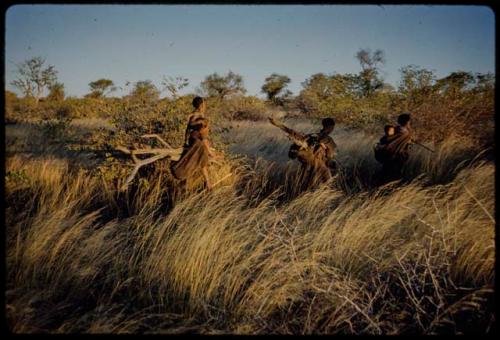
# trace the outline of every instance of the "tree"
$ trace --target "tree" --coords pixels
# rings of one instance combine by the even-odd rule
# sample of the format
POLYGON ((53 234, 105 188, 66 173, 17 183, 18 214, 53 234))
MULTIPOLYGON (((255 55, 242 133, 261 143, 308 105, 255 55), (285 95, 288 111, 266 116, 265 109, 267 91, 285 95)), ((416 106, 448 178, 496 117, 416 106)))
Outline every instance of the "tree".
POLYGON ((37 104, 44 90, 45 89, 57 81, 57 72, 54 67, 55 66, 50 65, 45 68, 42 68, 46 60, 41 57, 35 57, 17 65, 17 79, 16 79, 10 83, 17 88, 27 97, 35 97, 35 102, 37 104))
POLYGON ((475 77, 476 81, 476 85, 475 89, 480 91, 483 90, 490 90, 494 89, 495 83, 495 76, 493 73, 489 72, 485 74, 480 73, 476 73, 475 77))
POLYGON ((399 93, 403 96, 407 104, 405 108, 406 110, 410 110, 420 105, 434 93, 435 89, 434 85, 435 83, 435 76, 433 72, 415 65, 409 65, 400 69, 401 79, 398 88, 399 93))
POLYGON ((231 71, 230 70, 226 76, 221 76, 216 73, 214 73, 206 77, 204 81, 200 85, 201 91, 200 91, 203 95, 211 97, 217 97, 220 99, 224 99, 227 95, 244 94, 246 90, 243 83, 243 77, 231 71))
POLYGON ((101 98, 110 93, 116 90, 116 88, 114 85, 113 81, 109 79, 102 78, 90 83, 89 84, 89 85, 91 92, 86 96, 96 98, 101 98))
POLYGON ((383 84, 380 89, 381 92, 384 93, 394 93, 395 89, 394 86, 388 83, 383 83, 383 84))
POLYGON ((409 65, 400 69, 401 76, 401 80, 398 89, 400 93, 406 96, 413 94, 420 91, 424 91, 428 90, 432 87, 435 80, 435 76, 432 71, 425 69, 415 65, 409 65))
POLYGON ((265 79, 265 82, 261 89, 263 93, 266 93, 267 97, 271 102, 276 103, 279 101, 278 95, 287 87, 291 80, 288 76, 274 73, 265 79))
POLYGON ((398 88, 399 93, 403 96, 404 110, 413 110, 424 103, 434 93, 435 87, 434 89, 435 76, 432 71, 420 67, 415 65, 408 65, 400 69, 401 77, 398 88))
POLYGON ((330 86, 329 77, 323 73, 314 74, 303 82, 301 84, 304 90, 310 93, 314 93, 319 99, 326 99, 327 97, 332 95, 331 87, 330 86))
POLYGON ((379 89, 383 87, 383 82, 379 75, 379 66, 385 63, 384 51, 378 49, 372 53, 370 49, 361 49, 357 52, 356 56, 363 70, 360 73, 360 77, 363 94, 365 96, 370 96, 374 91, 379 89))
POLYGON ((354 98, 360 96, 360 80, 359 76, 351 74, 336 74, 329 76, 322 73, 318 73, 313 75, 304 82, 302 84, 304 89, 309 95, 313 95, 320 100, 324 100, 330 97, 345 98, 354 98))
POLYGON ((322 73, 318 73, 313 75, 302 83, 303 89, 300 93, 297 102, 302 111, 309 113, 321 115, 344 112, 349 110, 360 96, 359 76, 351 74, 340 74, 326 75, 322 73))
POLYGON ((157 88, 152 82, 151 80, 147 80, 143 81, 139 81, 135 83, 133 88, 129 96, 133 99, 142 101, 143 103, 155 101, 159 99, 160 92, 157 88))
POLYGON ((175 78, 171 76, 167 77, 164 76, 163 79, 162 84, 165 90, 166 90, 171 94, 172 98, 176 99, 178 96, 179 91, 189 85, 189 83, 188 79, 180 76, 175 77, 175 78))
POLYGON ((457 95, 462 92, 468 89, 475 83, 475 79, 474 75, 469 72, 457 71, 458 72, 453 72, 449 75, 436 81, 436 86, 440 93, 447 95, 457 95))
POLYGON ((49 94, 47 97, 47 99, 55 101, 60 101, 64 100, 65 97, 64 84, 63 84, 59 82, 55 82, 54 84, 50 85, 49 90, 49 94))

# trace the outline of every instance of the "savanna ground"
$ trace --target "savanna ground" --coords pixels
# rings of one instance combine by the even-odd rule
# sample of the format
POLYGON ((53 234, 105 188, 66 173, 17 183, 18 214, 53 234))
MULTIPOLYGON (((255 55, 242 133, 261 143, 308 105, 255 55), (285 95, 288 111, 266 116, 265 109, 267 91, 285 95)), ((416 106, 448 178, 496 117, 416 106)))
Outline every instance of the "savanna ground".
MULTIPOLYGON (((100 117, 67 118, 68 106, 58 107, 53 120, 21 120, 6 126, 5 204, 6 208, 6 313, 9 329, 15 333, 103 333, 370 334, 424 334, 495 333, 494 299, 495 227, 494 153, 493 130, 484 128, 480 139, 465 133, 434 134, 425 124, 433 111, 415 116, 415 130, 425 137, 424 143, 436 150, 434 154, 414 146, 402 181, 379 186, 376 179, 381 166, 373 158, 372 145, 379 139, 383 123, 361 128, 341 119, 332 135, 339 148, 340 171, 333 180, 314 191, 297 193, 295 182, 297 164, 286 158, 290 141, 264 118, 273 114, 304 133, 318 128, 321 121, 262 103, 243 103, 254 110, 229 107, 230 115, 214 116, 221 107, 210 101, 208 115, 213 121, 211 136, 215 148, 225 151, 225 159, 209 168, 214 183, 228 175, 212 192, 198 191, 185 196, 172 194, 167 160, 148 167, 125 193, 116 189, 131 170, 131 161, 112 150, 118 144, 140 143, 139 134, 157 132, 176 147, 182 143, 182 134, 191 99, 177 102, 173 112, 168 103, 151 110, 143 105, 123 107, 124 116, 105 118, 100 117)), ((436 114, 436 130, 446 120, 436 114)))

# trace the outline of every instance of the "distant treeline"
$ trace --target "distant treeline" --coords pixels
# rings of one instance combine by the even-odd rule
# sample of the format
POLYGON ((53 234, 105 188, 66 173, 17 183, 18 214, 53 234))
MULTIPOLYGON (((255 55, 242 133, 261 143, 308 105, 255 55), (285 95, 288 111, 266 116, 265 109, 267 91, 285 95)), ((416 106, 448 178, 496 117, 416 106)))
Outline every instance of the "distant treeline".
POLYGON ((17 79, 10 83, 24 93, 21 98, 11 91, 6 91, 6 120, 14 122, 29 119, 92 117, 112 118, 122 114, 141 112, 182 116, 190 110, 190 101, 196 94, 209 98, 210 111, 219 118, 261 120, 269 114, 269 110, 283 110, 289 114, 307 117, 333 117, 340 123, 353 127, 374 128, 388 122, 401 112, 411 112, 415 118, 416 127, 421 137, 438 141, 452 134, 471 136, 481 144, 492 145, 494 126, 494 75, 461 71, 453 72, 444 78, 438 78, 433 71, 414 65, 409 65, 400 69, 401 77, 397 88, 384 82, 380 74, 380 68, 385 62, 383 51, 362 49, 355 55, 362 69, 356 74, 322 73, 314 74, 304 81, 300 93, 294 96, 287 87, 291 80, 288 76, 275 73, 266 78, 261 89, 266 96, 266 100, 246 95, 243 77, 231 71, 224 75, 216 73, 206 76, 194 93, 180 95, 189 84, 189 79, 181 76, 164 76, 160 88, 149 80, 138 81, 134 83, 127 82, 124 87, 117 87, 111 79, 101 78, 89 83, 89 93, 82 98, 66 97, 64 85, 57 80, 57 71, 53 65, 45 66, 45 59, 37 57, 18 65, 17 79), (111 96, 117 89, 128 90, 127 95, 120 97, 111 96), (163 92, 168 94, 161 98, 163 92))

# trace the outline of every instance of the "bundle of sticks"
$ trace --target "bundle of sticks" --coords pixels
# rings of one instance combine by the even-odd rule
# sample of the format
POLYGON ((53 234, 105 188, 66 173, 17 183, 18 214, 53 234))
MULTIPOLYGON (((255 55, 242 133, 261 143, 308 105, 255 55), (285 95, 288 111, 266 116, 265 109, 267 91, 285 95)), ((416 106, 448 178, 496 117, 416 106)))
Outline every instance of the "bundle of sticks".
MULTIPOLYGON (((150 148, 132 149, 117 145, 116 150, 124 153, 130 155, 134 163, 134 168, 123 184, 120 188, 121 191, 125 191, 136 176, 140 168, 144 166, 166 158, 170 159, 172 161, 178 161, 182 153, 183 149, 182 147, 175 148, 173 147, 157 134, 147 134, 140 136, 143 138, 153 138, 159 141, 163 146, 162 148, 150 148), (149 157, 142 159, 138 158, 137 155, 150 155, 149 157)), ((230 172, 229 174, 212 185, 213 186, 232 175, 230 172)), ((211 163, 221 164, 216 159, 210 159, 211 163)))

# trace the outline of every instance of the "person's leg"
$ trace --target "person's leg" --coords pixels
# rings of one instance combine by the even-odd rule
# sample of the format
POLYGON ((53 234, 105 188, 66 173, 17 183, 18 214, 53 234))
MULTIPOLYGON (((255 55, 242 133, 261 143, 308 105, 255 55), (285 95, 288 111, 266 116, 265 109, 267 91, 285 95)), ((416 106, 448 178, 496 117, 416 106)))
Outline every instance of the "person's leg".
POLYGON ((310 173, 308 164, 302 163, 299 170, 299 174, 297 178, 296 189, 295 193, 297 194, 302 193, 302 192, 307 190, 310 184, 310 180, 309 175, 310 173))
POLYGON ((322 163, 316 171, 317 175, 316 174, 318 185, 322 184, 326 182, 332 178, 332 175, 330 169, 327 165, 323 164, 322 163))
POLYGON ((382 168, 378 177, 378 184, 381 185, 382 185, 390 181, 391 175, 391 168, 390 163, 386 161, 386 162, 383 163, 382 168))
POLYGON ((405 162, 403 159, 401 159, 396 162, 397 175, 397 179, 402 179, 403 175, 403 169, 405 162))
POLYGON ((333 176, 337 174, 338 170, 338 165, 335 159, 330 159, 327 165, 329 169, 331 176, 333 176))
POLYGON ((400 167, 398 163, 399 162, 392 160, 394 161, 388 162, 388 163, 385 180, 386 178, 386 183, 389 182, 396 180, 398 180, 400 177, 400 167))
POLYGON ((205 182, 206 186, 208 190, 212 190, 213 187, 212 186, 209 179, 208 172, 208 167, 204 167, 202 168, 202 172, 205 182))

